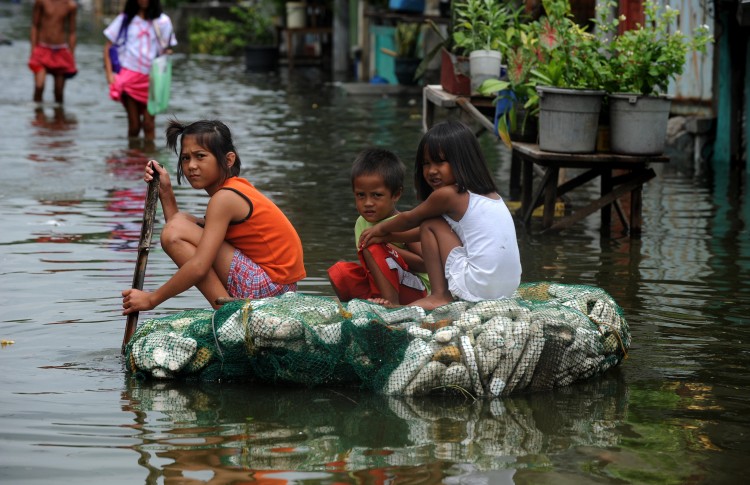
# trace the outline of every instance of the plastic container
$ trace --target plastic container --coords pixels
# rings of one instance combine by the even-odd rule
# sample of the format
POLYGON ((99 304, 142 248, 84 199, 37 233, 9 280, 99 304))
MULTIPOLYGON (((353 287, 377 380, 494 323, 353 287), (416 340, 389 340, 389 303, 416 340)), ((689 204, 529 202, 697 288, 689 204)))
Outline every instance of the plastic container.
POLYGON ((477 50, 470 53, 469 58, 470 66, 471 92, 476 94, 480 85, 487 79, 499 79, 501 75, 502 61, 502 56, 499 51, 487 50, 477 50))
POLYGON ((663 153, 665 144, 667 127, 671 105, 671 98, 664 96, 644 96, 633 94, 614 93, 609 95, 610 135, 610 150, 614 153, 629 155, 659 155, 663 153))
POLYGON ((467 96, 471 94, 471 89, 469 74, 469 60, 465 57, 460 57, 450 53, 446 49, 442 49, 441 60, 440 82, 443 89, 448 93, 467 96))
POLYGON ((302 28, 306 26, 306 2, 286 2, 286 24, 287 28, 302 28))
POLYGON ((540 97, 539 126, 539 146, 541 150, 562 153, 591 153, 596 151, 599 117, 602 101, 607 92, 600 90, 570 89, 543 86, 536 86, 540 97))
POLYGON ((425 6, 425 0, 389 0, 389 9, 396 11, 410 12, 423 13, 425 6))

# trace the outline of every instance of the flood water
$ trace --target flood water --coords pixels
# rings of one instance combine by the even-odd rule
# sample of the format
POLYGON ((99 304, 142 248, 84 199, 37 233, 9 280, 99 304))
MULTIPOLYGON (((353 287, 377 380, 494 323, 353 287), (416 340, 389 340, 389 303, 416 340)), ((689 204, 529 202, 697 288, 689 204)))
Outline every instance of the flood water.
MULTIPOLYGON (((659 175, 644 188, 644 231, 640 240, 600 237, 596 215, 557 236, 518 231, 525 280, 597 285, 610 293, 624 310, 634 338, 628 359, 607 375, 561 389, 492 400, 449 398, 400 399, 340 388, 285 388, 218 383, 138 382, 126 375, 119 353, 125 320, 120 314, 120 291, 131 284, 146 186, 140 179, 145 159, 156 158, 174 169, 176 159, 158 139, 155 148, 127 140, 124 110, 109 99, 101 65, 101 42, 93 27, 83 29, 77 53, 80 74, 67 84, 65 110, 56 110, 49 102, 39 109, 31 102, 32 76, 26 66, 28 7, 4 2, 0 30, 15 42, 0 46, 0 303, 0 479, 4 483, 501 483, 737 483, 745 475, 750 454, 750 357, 750 202, 746 178, 733 178, 732 188, 677 163, 658 168, 659 175)), ((352 231, 355 214, 347 174, 354 155, 369 144, 394 149, 410 166, 421 131, 420 96, 349 96, 315 67, 268 74, 246 74, 239 60, 177 56, 174 64, 172 115, 184 121, 219 117, 232 128, 246 175, 287 213, 303 239, 308 276, 299 287, 303 293, 333 296, 324 270, 337 259, 355 259, 352 231)), ((509 152, 489 138, 482 142, 504 196, 508 191, 509 152)), ((169 258, 157 247, 150 255, 145 287, 156 288, 175 270, 169 258)), ((140 318, 207 306, 199 292, 192 289, 140 318)), ((205 195, 184 186, 176 193, 181 208, 200 213, 205 206, 205 195)), ((413 206, 413 192, 407 189, 401 208, 413 206)), ((156 118, 162 133, 167 115, 156 118)), ((49 79, 45 99, 52 100, 49 79)))

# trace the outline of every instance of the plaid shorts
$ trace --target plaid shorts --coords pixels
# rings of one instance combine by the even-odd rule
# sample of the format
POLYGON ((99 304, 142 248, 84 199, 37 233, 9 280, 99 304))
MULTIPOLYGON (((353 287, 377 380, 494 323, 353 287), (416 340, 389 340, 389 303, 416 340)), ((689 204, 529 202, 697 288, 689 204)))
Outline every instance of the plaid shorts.
POLYGON ((254 262, 247 256, 239 250, 235 249, 229 271, 229 275, 227 285, 227 289, 230 296, 237 298, 244 298, 257 299, 274 296, 277 296, 290 291, 297 291, 297 283, 281 285, 273 282, 263 268, 254 262))

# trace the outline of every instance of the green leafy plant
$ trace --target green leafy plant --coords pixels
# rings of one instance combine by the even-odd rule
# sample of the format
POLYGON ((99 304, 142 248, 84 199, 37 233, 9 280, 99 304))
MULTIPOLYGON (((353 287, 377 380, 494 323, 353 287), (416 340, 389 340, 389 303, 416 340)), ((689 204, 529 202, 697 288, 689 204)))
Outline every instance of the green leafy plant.
MULTIPOLYGON (((705 53, 707 46, 713 39, 706 25, 699 26, 691 38, 678 30, 675 24, 680 12, 668 6, 660 8, 652 0, 648 0, 643 3, 645 23, 615 36, 608 48, 610 70, 604 84, 608 92, 635 93, 646 95, 654 95, 667 92, 669 81, 682 74, 687 54, 691 52, 705 53)), ((609 24, 598 26, 603 32, 617 27, 618 21, 625 21, 623 16, 609 24)))
POLYGON ((417 51, 418 44, 422 27, 421 24, 414 22, 402 22, 397 24, 395 32, 395 45, 397 49, 398 57, 409 58, 418 58, 417 51))
POLYGON ((190 31, 189 38, 191 52, 219 55, 241 55, 246 45, 275 45, 276 41, 273 20, 257 5, 251 6, 233 6, 230 11, 234 18, 233 20, 222 20, 211 17, 207 19, 191 18, 189 27, 190 31))
POLYGON ((533 24, 533 31, 536 41, 529 44, 536 58, 530 70, 532 80, 538 84, 566 88, 601 89, 607 76, 607 72, 611 69, 605 51, 602 38, 586 31, 584 27, 577 24, 572 16, 568 0, 542 0, 546 15, 533 24))
POLYGON ((396 26, 394 36, 395 51, 387 48, 381 47, 381 51, 394 57, 401 58, 417 58, 421 57, 417 53, 422 26, 422 24, 415 22, 399 22, 396 26))
POLYGON ((496 79, 485 81, 479 89, 480 94, 496 96, 495 103, 504 98, 510 102, 510 108, 505 116, 498 120, 498 134, 507 146, 511 146, 510 132, 524 132, 530 120, 538 116, 540 99, 536 87, 540 85, 569 88, 601 89, 609 69, 603 39, 588 32, 574 21, 568 0, 542 0, 546 14, 538 19, 530 21, 518 15, 512 24, 506 29, 504 38, 507 79, 502 80, 496 79))
POLYGON ((471 52, 477 50, 500 50, 505 44, 505 29, 512 23, 514 18, 520 10, 511 8, 508 3, 498 0, 458 0, 453 2, 452 6, 454 18, 454 23, 452 35, 454 53, 467 55, 471 52))

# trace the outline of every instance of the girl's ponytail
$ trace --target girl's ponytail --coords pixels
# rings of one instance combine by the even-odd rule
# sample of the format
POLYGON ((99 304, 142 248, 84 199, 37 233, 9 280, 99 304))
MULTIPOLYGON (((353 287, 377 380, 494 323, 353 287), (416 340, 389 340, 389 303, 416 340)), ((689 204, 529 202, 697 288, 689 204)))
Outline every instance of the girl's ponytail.
POLYGON ((179 138, 183 133, 185 129, 185 125, 174 119, 168 121, 168 125, 166 129, 166 142, 169 149, 174 150, 175 153, 177 153, 177 143, 179 138))

